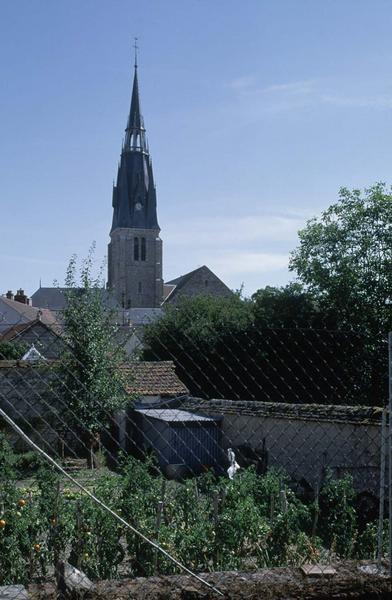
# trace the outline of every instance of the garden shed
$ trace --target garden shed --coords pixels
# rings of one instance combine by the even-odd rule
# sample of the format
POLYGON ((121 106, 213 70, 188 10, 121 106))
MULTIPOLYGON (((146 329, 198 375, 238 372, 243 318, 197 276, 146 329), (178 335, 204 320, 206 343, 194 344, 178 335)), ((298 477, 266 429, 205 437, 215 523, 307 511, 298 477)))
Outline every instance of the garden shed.
POLYGON ((160 466, 167 475, 176 477, 177 472, 193 471, 193 473, 200 472, 210 467, 218 470, 222 462, 221 435, 221 417, 209 416, 190 412, 174 408, 160 408, 152 409, 145 408, 134 410, 140 437, 140 447, 145 452, 153 451, 160 466))

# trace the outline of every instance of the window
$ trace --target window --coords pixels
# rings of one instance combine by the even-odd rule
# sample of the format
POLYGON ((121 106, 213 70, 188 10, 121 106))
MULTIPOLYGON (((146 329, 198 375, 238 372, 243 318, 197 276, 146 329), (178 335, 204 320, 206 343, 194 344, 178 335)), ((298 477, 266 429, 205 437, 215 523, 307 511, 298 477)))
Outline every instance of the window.
POLYGON ((134 240, 134 259, 135 261, 139 261, 139 238, 135 237, 134 240))
POLYGON ((140 282, 138 282, 138 293, 141 294, 142 292, 142 283, 140 282))
POLYGON ((142 237, 141 240, 141 259, 142 261, 146 261, 146 238, 142 237))

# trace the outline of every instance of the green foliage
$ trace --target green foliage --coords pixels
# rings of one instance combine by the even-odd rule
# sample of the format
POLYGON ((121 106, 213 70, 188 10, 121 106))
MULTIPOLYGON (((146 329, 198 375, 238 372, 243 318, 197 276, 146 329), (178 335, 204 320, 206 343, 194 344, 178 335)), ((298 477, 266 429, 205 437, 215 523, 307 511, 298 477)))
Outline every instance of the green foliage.
POLYGON ((2 432, 0 432, 0 464, 1 466, 0 481, 6 482, 12 480, 16 478, 16 471, 15 467, 16 459, 16 455, 14 454, 11 446, 6 435, 2 432))
POLYGON ((256 322, 258 326, 269 328, 288 327, 297 327, 301 326, 305 327, 316 326, 325 322, 325 316, 321 314, 313 296, 309 292, 305 291, 302 285, 298 283, 291 283, 283 287, 278 288, 270 286, 257 290, 252 296, 252 310, 256 322))
POLYGON ((353 486, 353 480, 351 476, 347 475, 340 480, 333 479, 331 472, 327 472, 326 480, 320 495, 320 527, 321 535, 328 545, 339 557, 343 558, 352 556, 358 535, 357 517, 354 505, 355 492, 353 486))
POLYGON ((300 244, 291 256, 290 269, 296 271, 300 280, 326 310, 333 310, 340 325, 359 328, 362 332, 377 335, 380 331, 387 332, 391 329, 392 323, 390 307, 392 288, 392 273, 390 266, 392 259, 392 196, 385 184, 380 183, 364 191, 341 188, 339 196, 339 202, 330 206, 320 217, 310 220, 305 228, 299 232, 300 244))
POLYGON ((83 264, 80 275, 80 283, 77 278, 77 265, 75 256, 70 260, 65 283, 68 288, 67 297, 67 305, 63 312, 63 333, 67 346, 61 361, 62 392, 67 408, 67 418, 78 428, 95 436, 103 429, 112 413, 127 401, 120 366, 124 359, 121 348, 115 340, 118 329, 113 312, 105 307, 103 302, 105 293, 101 279, 92 277, 93 257, 94 246, 83 264))
POLYGON ((386 336, 392 327, 391 303, 392 299, 392 273, 390 266, 392 259, 392 194, 385 184, 379 183, 364 191, 341 188, 338 202, 330 206, 320 217, 310 220, 299 234, 300 244, 291 256, 290 269, 296 272, 306 291, 312 294, 324 314, 328 314, 338 327, 356 331, 362 338, 355 362, 361 364, 362 374, 354 378, 355 386, 361 388, 364 397, 358 402, 383 405, 387 387, 387 359, 386 336))
POLYGON ((165 340, 170 332, 170 339, 177 340, 178 344, 185 343, 190 339, 201 348, 216 343, 221 336, 229 333, 233 335, 245 328, 251 319, 250 304, 234 293, 232 297, 219 297, 205 296, 183 297, 177 305, 168 305, 165 309, 164 317, 154 322, 146 328, 145 341, 152 349, 159 344, 159 340, 165 340))
MULTIPOLYGON (((124 558, 125 553, 120 541, 123 534, 123 529, 115 519, 103 509, 97 506, 89 497, 82 497, 75 502, 73 515, 75 524, 70 542, 72 549, 69 559, 71 563, 82 569, 90 578, 97 579, 114 578, 117 574, 119 565, 124 558)), ((116 478, 111 475, 106 475, 98 479, 94 492, 109 507, 115 509, 119 507, 119 499, 121 487, 116 488, 116 478)))
POLYGON ((24 355, 27 352, 28 348, 27 344, 20 342, 0 341, 0 360, 20 360, 24 355))
MULTIPOLYGON (((209 472, 197 478, 186 480, 183 484, 165 481, 152 461, 142 462, 130 457, 123 463, 119 474, 106 474, 94 478, 94 491, 99 498, 148 538, 158 541, 165 550, 194 570, 203 572, 217 570, 253 570, 265 567, 299 565, 305 562, 328 562, 333 558, 374 558, 377 545, 377 523, 370 522, 359 532, 355 493, 349 476, 336 480, 328 472, 319 499, 319 519, 317 531, 313 531, 313 504, 300 501, 289 487, 286 475, 281 471, 271 469, 263 476, 258 476, 253 467, 242 470, 232 481, 209 472), (164 504, 159 529, 156 524, 160 501, 164 504)), ((0 524, 0 584, 25 583, 37 577, 47 577, 58 560, 68 560, 93 579, 118 577, 120 563, 126 565, 128 574, 134 576, 179 573, 179 568, 87 497, 74 490, 67 489, 54 471, 45 466, 37 474, 37 488, 33 491, 21 490, 11 478, 0 482, 0 517, 5 525, 0 524)), ((387 549, 387 522, 385 522, 384 544, 387 549)))

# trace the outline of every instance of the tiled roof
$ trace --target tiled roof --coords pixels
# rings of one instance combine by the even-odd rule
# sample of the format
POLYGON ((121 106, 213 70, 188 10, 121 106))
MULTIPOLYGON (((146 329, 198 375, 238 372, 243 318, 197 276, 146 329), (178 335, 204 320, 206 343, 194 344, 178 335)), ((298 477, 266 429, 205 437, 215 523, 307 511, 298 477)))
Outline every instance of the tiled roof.
POLYGON ((299 420, 348 423, 379 424, 381 421, 382 407, 376 407, 335 405, 309 404, 296 404, 250 401, 222 400, 218 399, 206 400, 195 398, 189 398, 181 407, 185 409, 223 415, 230 414, 291 420, 299 420))
MULTIPOLYGON (((133 362, 122 366, 126 381, 126 389, 128 393, 138 396, 177 396, 189 394, 188 390, 178 377, 175 371, 175 367, 173 361, 162 361, 158 362, 133 362)), ((31 368, 48 368, 59 364, 59 360, 47 360, 45 364, 39 363, 37 364, 26 361, 16 360, 0 360, 0 369, 31 368)))
POLYGON ((126 383, 127 391, 131 394, 135 394, 141 396, 154 396, 163 395, 172 396, 188 394, 188 390, 178 377, 175 371, 175 364, 171 361, 154 361, 150 362, 133 362, 123 366, 123 370, 126 375, 127 385, 126 383))

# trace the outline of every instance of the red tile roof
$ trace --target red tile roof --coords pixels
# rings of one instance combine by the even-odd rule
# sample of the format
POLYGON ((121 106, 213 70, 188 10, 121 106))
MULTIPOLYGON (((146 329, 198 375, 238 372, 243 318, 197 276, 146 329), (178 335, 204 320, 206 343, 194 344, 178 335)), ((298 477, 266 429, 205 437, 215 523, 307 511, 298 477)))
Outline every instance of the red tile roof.
POLYGON ((171 361, 154 361, 150 362, 133 362, 123 366, 123 370, 126 376, 127 383, 126 386, 128 393, 143 396, 176 396, 190 393, 187 388, 178 377, 175 371, 175 364, 171 361))

